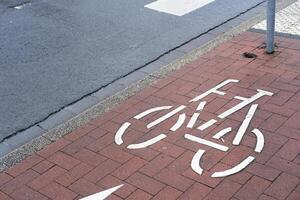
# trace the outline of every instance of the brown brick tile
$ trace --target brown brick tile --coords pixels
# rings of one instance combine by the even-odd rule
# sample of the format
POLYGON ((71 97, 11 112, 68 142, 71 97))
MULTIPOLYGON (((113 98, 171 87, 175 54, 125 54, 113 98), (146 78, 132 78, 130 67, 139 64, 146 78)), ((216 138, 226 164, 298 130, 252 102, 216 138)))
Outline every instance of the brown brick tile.
POLYGON ((40 190, 40 192, 51 199, 70 200, 72 200, 78 195, 67 188, 62 186, 57 183, 52 183, 48 185, 47 186, 40 190))
POLYGON ((75 154, 81 150, 85 147, 87 146, 95 141, 95 139, 89 136, 84 136, 76 140, 62 149, 61 151, 65 153, 73 156, 75 154))
POLYGON ((84 163, 80 163, 80 164, 76 166, 67 172, 70 174, 75 177, 79 178, 83 176, 93 169, 92 167, 84 163))
POLYGON ((128 200, 134 200, 139 199, 148 200, 152 198, 152 197, 151 195, 147 193, 142 190, 139 189, 137 190, 131 194, 128 198, 125 199, 128 200))
POLYGON ((288 196, 289 197, 285 199, 289 200, 299 200, 300 198, 300 192, 294 191, 288 196))
POLYGON ((290 161, 294 160, 296 157, 300 152, 300 141, 291 139, 276 153, 276 157, 277 156, 290 161))
POLYGON ((99 151, 110 144, 113 143, 114 139, 114 135, 110 133, 107 133, 107 134, 93 142, 86 147, 86 148, 95 152, 98 152, 99 151))
POLYGON ((156 180, 160 181, 177 189, 181 191, 184 191, 188 188, 193 184, 193 181, 173 171, 166 169, 162 169, 158 174, 154 176, 156 180))
POLYGON ((202 184, 206 185, 212 188, 214 188, 220 183, 222 179, 221 178, 215 179, 217 178, 212 178, 210 172, 205 171, 200 175, 196 173, 190 168, 188 168, 184 173, 183 171, 182 175, 188 178, 198 182, 202 184))
POLYGON ((191 187, 184 192, 178 199, 179 200, 200 200, 204 199, 207 194, 212 190, 211 188, 199 183, 194 183, 191 187))
POLYGON ((37 154, 45 158, 49 157, 50 156, 56 152, 60 150, 71 142, 63 138, 60 139, 53 143, 47 146, 43 149, 37 152, 37 154))
POLYGON ((120 188, 116 191, 113 193, 123 198, 125 198, 127 197, 136 190, 136 187, 133 186, 113 176, 109 175, 102 179, 96 184, 100 186, 100 187, 108 189, 109 188, 114 187, 119 185, 124 184, 123 187, 120 188))
POLYGON ((290 175, 285 173, 282 173, 272 184, 265 192, 265 194, 269 195, 278 199, 284 199, 288 196, 290 192, 292 192, 295 187, 299 184, 299 178, 290 175))
POLYGON ((139 170, 140 172, 151 177, 158 173, 161 170, 169 165, 174 159, 166 155, 162 154, 159 155, 144 166, 139 170))
POLYGON ((4 193, 0 191, 0 199, 3 200, 12 200, 12 198, 11 198, 7 195, 4 193))
POLYGON ((151 199, 153 200, 175 200, 183 193, 169 186, 167 186, 156 195, 151 199))
POLYGON ((85 197, 95 193, 101 192, 104 189, 99 186, 86 180, 86 179, 81 178, 68 187, 69 189, 73 191, 73 192, 85 197))
POLYGON ((260 200, 276 200, 276 199, 270 196, 265 195, 264 193, 263 195, 262 195, 257 199, 260 200))
POLYGON ((37 155, 33 155, 29 157, 25 159, 25 160, 18 164, 12 167, 6 171, 10 175, 15 177, 19 175, 32 167, 43 160, 43 158, 37 155))
POLYGON ((298 92, 300 88, 300 87, 292 85, 282 82, 278 81, 275 81, 271 84, 270 85, 271 87, 282 90, 290 92, 298 92))
POLYGON ((286 173, 299 177, 300 177, 300 169, 299 165, 296 164, 292 162, 290 162, 284 159, 274 156, 267 162, 267 165, 274 168, 285 172, 286 173))
POLYGON ((295 188, 295 192, 296 191, 300 192, 300 182, 297 187, 295 188))
POLYGON ((110 160, 108 159, 95 168, 83 177, 86 179, 94 183, 96 183, 98 181, 102 178, 114 171, 114 170, 120 166, 120 164, 112 160, 110 160))
POLYGON ((32 169, 41 174, 42 174, 48 170, 55 165, 54 163, 50 162, 47 160, 43 160, 43 161, 33 167, 32 168, 32 169))
POLYGON ((126 182, 127 182, 149 193, 153 195, 157 194, 165 185, 154 179, 140 173, 135 173, 126 180, 126 182))
POLYGON ((52 155, 52 156, 48 158, 48 160, 63 168, 68 170, 72 168, 80 163, 80 161, 66 154, 61 152, 58 152, 52 155))
POLYGON ((264 147, 262 152, 256 155, 256 162, 263 164, 264 164, 272 158, 277 151, 282 147, 282 145, 271 143, 266 143, 266 145, 264 147))
POLYGON ((224 180, 213 190, 203 199, 209 200, 213 200, 216 199, 216 200, 220 199, 224 200, 229 199, 238 191, 241 186, 240 184, 236 183, 233 182, 228 180, 224 180))
POLYGON ((293 92, 280 91, 279 93, 278 93, 273 96, 272 97, 268 102, 269 103, 271 103, 277 105, 282 105, 290 99, 294 94, 293 92))
POLYGON ((248 200, 257 199, 271 183, 271 182, 268 181, 262 178, 255 176, 253 176, 246 184, 242 186, 242 187, 234 196, 238 198, 239 199, 248 200))
POLYGON ((56 182, 60 183, 61 185, 66 186, 66 187, 70 185, 83 176, 89 172, 93 169, 92 167, 84 163, 80 163, 80 164, 76 166, 70 170, 66 173, 56 179, 56 182))
POLYGON ((24 185, 25 186, 23 186, 19 188, 11 194, 11 197, 17 200, 47 200, 48 198, 40 193, 39 193, 24 185))
POLYGON ((92 138, 97 139, 103 136, 108 133, 108 131, 100 128, 97 128, 93 130, 88 133, 87 136, 91 137, 92 138))
POLYGON ((133 157, 133 158, 129 160, 120 167, 113 172, 112 174, 118 178, 122 180, 124 180, 126 179, 137 171, 147 163, 147 162, 137 157, 133 157))
POLYGON ((300 129, 300 122, 299 124, 300 120, 300 112, 297 112, 287 120, 284 125, 288 127, 296 129, 300 129))
POLYGON ((128 153, 117 148, 115 144, 113 144, 109 146, 100 151, 100 154, 112 160, 116 161, 120 163, 124 163, 133 157, 132 155, 128 153))
POLYGON ((115 132, 119 129, 120 125, 120 124, 110 121, 107 122, 100 126, 101 128, 108 131, 112 133, 117 133, 115 132))
POLYGON ((288 117, 292 116, 294 114, 295 110, 289 106, 288 107, 287 103, 282 106, 277 105, 270 103, 266 103, 262 105, 260 103, 259 107, 264 110, 267 111, 280 115, 282 115, 288 117))
POLYGON ((81 137, 82 137, 97 127, 89 123, 79 127, 72 132, 68 134, 65 136, 63 137, 66 139, 72 141, 74 141, 80 138, 81 137))
POLYGON ((9 181, 1 187, 1 191, 6 192, 4 193, 10 194, 16 190, 17 189, 30 182, 36 178, 37 176, 38 178, 38 173, 30 169, 29 169, 13 179, 9 181))
POLYGON ((144 149, 140 149, 128 150, 124 150, 126 151, 133 155, 137 156, 147 161, 151 161, 153 159, 158 155, 161 153, 157 151, 149 148, 144 149))
POLYGON ((281 127, 275 132, 281 135, 286 136, 286 137, 295 139, 300 140, 300 130, 298 130, 284 126, 281 127))
MULTIPOLYGON (((288 138, 282 135, 276 133, 270 132, 260 129, 260 130, 263 134, 265 139, 265 143, 268 144, 270 143, 275 144, 282 146, 284 144, 288 141, 288 138)), ((281 129, 280 127, 279 130, 281 129)))
POLYGON ((243 146, 237 146, 239 147, 235 148, 231 151, 222 159, 222 163, 224 163, 231 166, 234 166, 238 164, 253 152, 253 149, 243 146))
POLYGON ((246 170, 250 173, 257 176, 264 178, 270 181, 274 181, 279 175, 282 172, 278 170, 265 165, 263 165, 259 163, 253 163, 247 167, 246 170))
POLYGON ((3 172, 1 173, 0 174, 0 187, 9 181, 13 179, 13 177, 4 172, 3 172))
POLYGON ((199 85, 194 83, 193 83, 189 81, 185 81, 180 79, 178 79, 171 84, 173 84, 177 86, 177 90, 175 91, 177 94, 184 95, 190 92, 199 85))
POLYGON ((150 147, 165 154, 172 157, 176 158, 180 156, 185 150, 182 148, 172 144, 164 141, 160 141, 160 142, 153 145, 150 147))
MULTIPOLYGON (((241 171, 238 173, 228 176, 227 178, 232 181, 238 183, 242 185, 246 183, 253 175, 247 172, 245 171, 247 170, 242 170, 244 171, 241 171)), ((231 168, 229 165, 227 168, 231 168)))
POLYGON ((106 160, 107 158, 87 149, 84 148, 82 149, 74 155, 74 157, 82 162, 94 167, 100 164, 106 160))
POLYGON ((273 114, 270 118, 263 123, 262 124, 260 127, 261 128, 268 131, 275 131, 288 119, 284 117, 276 114, 273 114))
POLYGON ((36 190, 38 190, 46 186, 51 182, 53 181, 60 176, 66 172, 66 170, 58 166, 54 166, 54 167, 50 169, 43 174, 39 176, 30 183, 28 185, 32 188, 36 190))
POLYGON ((66 187, 67 187, 73 183, 77 180, 79 179, 75 177, 68 173, 66 173, 62 175, 56 179, 56 182, 66 187))

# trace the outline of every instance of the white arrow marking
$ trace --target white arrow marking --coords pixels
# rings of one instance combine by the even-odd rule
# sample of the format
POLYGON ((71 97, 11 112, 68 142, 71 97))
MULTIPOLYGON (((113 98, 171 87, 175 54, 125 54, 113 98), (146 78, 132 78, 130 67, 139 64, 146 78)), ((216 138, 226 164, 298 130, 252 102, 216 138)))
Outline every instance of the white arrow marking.
POLYGON ((114 192, 123 186, 125 184, 123 184, 112 188, 110 188, 104 191, 88 196, 81 199, 79 200, 103 200, 107 198, 109 196, 114 192))

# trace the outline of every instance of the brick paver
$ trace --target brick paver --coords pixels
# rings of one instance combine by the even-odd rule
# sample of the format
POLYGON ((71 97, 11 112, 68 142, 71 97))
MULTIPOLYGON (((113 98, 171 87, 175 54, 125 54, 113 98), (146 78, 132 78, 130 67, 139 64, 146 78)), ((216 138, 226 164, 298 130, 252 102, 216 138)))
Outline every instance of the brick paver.
MULTIPOLYGON (((258 199, 262 200, 277 199, 300 199, 300 56, 300 41, 281 37, 277 38, 278 44, 277 51, 272 55, 266 55, 261 47, 265 35, 249 32, 245 32, 204 55, 193 62, 174 72, 125 101, 112 110, 95 119, 29 157, 19 164, 8 169, 0 174, 0 199, 9 200, 40 199, 78 199, 124 183, 124 186, 115 192, 109 199, 152 199, 159 200, 228 199, 237 200, 258 199), (248 97, 257 93, 256 88, 274 92, 273 97, 264 97, 256 101, 258 109, 243 140, 238 147, 231 144, 235 134, 224 135, 224 141, 217 143, 231 147, 229 151, 223 152, 201 144, 191 142, 183 137, 188 133, 212 141, 212 134, 230 126, 236 133, 250 106, 242 109, 201 132, 195 128, 189 129, 182 127, 174 132, 168 130, 177 120, 177 114, 155 127, 147 130, 146 125, 168 112, 164 110, 150 115, 140 120, 132 119, 137 114, 152 107, 168 105, 174 106, 187 105, 189 100, 227 79, 239 79, 239 83, 226 85, 219 90, 227 92, 224 96, 213 94, 205 97, 207 104, 196 123, 196 127, 217 116, 241 101, 232 97, 237 96, 248 97), (223 178, 211 178, 213 172, 231 168, 250 155, 257 157, 255 161, 240 173, 223 178), (143 149, 126 149, 127 145, 144 141, 152 138, 163 132, 167 137, 158 143, 143 149), (258 128, 265 136, 265 147, 259 155, 253 152, 256 142, 254 135, 248 133, 250 128, 258 128), (200 162, 204 172, 200 176, 191 169, 191 160, 198 149, 207 150, 200 162), (124 143, 120 145, 115 144, 114 139, 116 132, 125 121, 133 123, 123 137, 124 143), (255 53, 258 58, 252 59, 241 56, 246 51, 255 53), (289 44, 294 44, 290 49, 289 44)), ((185 112, 189 119, 196 108, 197 104, 190 104, 185 112)))

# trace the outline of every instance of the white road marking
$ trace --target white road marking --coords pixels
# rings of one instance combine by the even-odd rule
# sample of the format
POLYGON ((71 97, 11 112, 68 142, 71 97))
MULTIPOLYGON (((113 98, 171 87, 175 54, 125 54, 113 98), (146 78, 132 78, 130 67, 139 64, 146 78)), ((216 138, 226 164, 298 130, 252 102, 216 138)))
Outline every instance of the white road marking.
MULTIPOLYGON (((224 112, 218 116, 219 118, 223 119, 232 114, 253 102, 258 99, 262 97, 263 96, 272 96, 273 94, 273 93, 266 91, 258 89, 257 88, 258 93, 254 95, 249 98, 245 98, 242 102, 231 108, 224 112)), ((238 97, 236 98, 242 99, 242 97, 238 97)))
POLYGON ((235 145, 239 145, 250 123, 251 119, 252 119, 257 108, 258 104, 255 104, 251 106, 247 114, 238 131, 234 139, 232 144, 235 145))
POLYGON ((163 110, 166 110, 172 108, 172 106, 163 106, 161 107, 157 107, 149 109, 139 114, 134 117, 136 119, 140 119, 149 114, 155 112, 163 110))
POLYGON ((189 101, 192 102, 198 101, 212 93, 215 93, 220 95, 224 95, 227 93, 220 91, 217 90, 224 86, 228 84, 229 83, 233 82, 235 83, 239 82, 239 80, 233 79, 228 79, 224 81, 218 85, 211 89, 198 96, 197 96, 191 100, 189 101))
POLYGON ((223 177, 234 174, 239 172, 248 166, 255 158, 251 156, 248 157, 239 164, 236 166, 230 169, 224 171, 218 172, 213 173, 212 176, 213 177, 223 177))
POLYGON ((187 125, 187 128, 193 128, 195 123, 196 123, 197 120, 200 114, 201 113, 194 113, 187 125))
POLYGON ((228 133, 233 129, 230 127, 227 128, 222 130, 217 133, 212 137, 215 139, 219 139, 225 135, 226 134, 228 133))
POLYGON ((217 120, 213 119, 211 119, 211 120, 203 124, 196 129, 198 129, 202 131, 209 127, 217 122, 217 120))
POLYGON ((264 136, 258 129, 255 129, 251 131, 256 135, 257 139, 257 143, 255 148, 255 152, 261 152, 264 146, 264 136))
POLYGON ((183 114, 180 114, 178 119, 176 123, 170 128, 171 131, 175 131, 179 129, 183 124, 185 120, 186 116, 185 113, 181 113, 183 114))
POLYGON ((184 136, 185 138, 195 142, 209 146, 222 151, 227 151, 229 148, 223 145, 218 144, 204 139, 188 134, 185 134, 184 136))
POLYGON ((138 149, 145 148, 151 145, 156 143, 161 140, 167 137, 165 134, 161 134, 151 139, 141 143, 128 145, 127 148, 130 149, 138 149))
POLYGON ((236 96, 233 98, 239 100, 244 101, 248 99, 246 97, 236 96))
POLYGON ((203 110, 205 105, 206 105, 207 102, 205 101, 201 101, 203 102, 200 102, 196 110, 198 111, 202 111, 203 110))
POLYGON ((119 145, 121 145, 123 142, 122 137, 127 128, 132 124, 128 122, 124 122, 126 123, 123 123, 121 127, 120 127, 115 135, 115 143, 119 145))
POLYGON ((202 174, 203 170, 200 166, 200 160, 205 151, 203 150, 198 150, 196 154, 194 155, 192 160, 191 163, 191 167, 194 171, 200 175, 202 174))
POLYGON ((146 5, 144 7, 158 11, 178 16, 182 16, 189 13, 206 5, 216 0, 158 0, 154 2, 146 5))
POLYGON ((112 188, 110 188, 104 191, 88 196, 80 199, 81 200, 103 200, 107 198, 109 196, 114 192, 123 186, 125 184, 123 184, 112 188))
POLYGON ((171 117, 177 113, 187 107, 183 105, 182 105, 178 107, 172 111, 163 116, 152 122, 147 125, 147 127, 148 129, 158 124, 171 117))

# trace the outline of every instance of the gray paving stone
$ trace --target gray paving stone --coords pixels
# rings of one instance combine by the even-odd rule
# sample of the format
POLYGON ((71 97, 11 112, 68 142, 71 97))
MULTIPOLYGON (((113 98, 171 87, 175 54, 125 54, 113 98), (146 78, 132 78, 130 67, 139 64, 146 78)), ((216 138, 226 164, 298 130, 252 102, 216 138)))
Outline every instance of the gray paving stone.
POLYGON ((159 61, 163 62, 167 64, 172 63, 170 62, 174 62, 174 60, 178 59, 183 56, 184 56, 185 53, 176 49, 176 50, 169 52, 171 53, 166 54, 163 56, 159 58, 159 61))
POLYGON ((35 138, 41 136, 44 132, 45 134, 45 130, 37 126, 33 126, 26 130, 18 133, 18 134, 15 135, 4 141, 12 148, 14 148, 14 149, 19 147, 35 138))
POLYGON ((142 72, 150 74, 156 71, 162 67, 166 65, 167 64, 159 60, 157 60, 153 62, 148 65, 147 65, 139 70, 139 71, 143 71, 142 72))
POLYGON ((100 90, 92 94, 91 96, 97 97, 100 100, 102 100, 122 90, 123 89, 124 89, 127 87, 123 84, 117 83, 113 83, 107 86, 108 87, 103 88, 100 90))
POLYGON ((0 158, 7 154, 13 150, 7 143, 3 142, 1 143, 0 144, 0 158))
POLYGON ((121 84, 128 86, 133 83, 137 82, 137 81, 142 79, 148 75, 148 74, 141 71, 136 71, 118 80, 116 83, 121 84))
POLYGON ((217 36, 226 32, 230 29, 232 28, 229 26, 226 25, 228 24, 224 24, 210 31, 209 33, 217 36))
POLYGON ((211 40, 216 37, 215 35, 208 33, 204 35, 203 35, 180 47, 178 50, 184 52, 188 53, 189 52, 203 45, 211 40))
MULTIPOLYGON (((76 115, 75 114, 65 109, 62 110, 52 115, 44 121, 43 120, 40 124, 39 122, 39 126, 46 130, 49 130, 55 127, 69 119, 76 115)), ((75 108, 74 110, 76 110, 75 108)))
POLYGON ((84 111, 93 106, 99 102, 99 99, 93 96, 88 96, 84 98, 73 104, 69 106, 64 109, 66 111, 68 111, 72 113, 79 114, 84 111))

